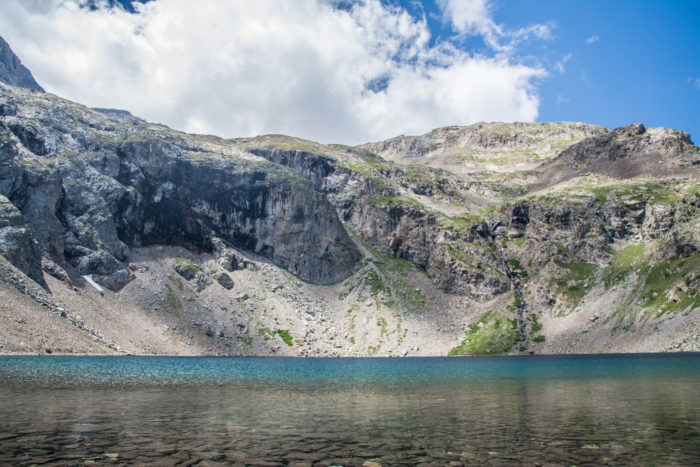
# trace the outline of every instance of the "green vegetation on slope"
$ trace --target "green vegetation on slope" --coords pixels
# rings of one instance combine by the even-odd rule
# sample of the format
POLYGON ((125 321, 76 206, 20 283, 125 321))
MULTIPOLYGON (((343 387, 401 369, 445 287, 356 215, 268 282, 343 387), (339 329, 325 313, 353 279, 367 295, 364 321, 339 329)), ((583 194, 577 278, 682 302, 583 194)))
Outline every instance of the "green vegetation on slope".
POLYGON ((471 323, 463 341, 460 345, 450 350, 449 355, 493 355, 506 353, 519 341, 520 337, 517 326, 517 308, 515 303, 504 310, 494 310, 484 313, 476 323, 471 323))
POLYGON ((293 344, 293 338, 289 331, 287 330, 282 329, 278 329, 276 332, 280 337, 287 345, 291 347, 293 344))
POLYGON ((555 280, 556 287, 559 293, 567 297, 571 309, 576 308, 579 304, 592 284, 598 267, 584 262, 570 263, 555 260, 556 264, 567 271, 565 276, 555 280))
POLYGON ((348 289, 339 296, 339 300, 344 300, 357 289, 358 295, 357 301, 361 301, 368 297, 363 294, 367 291, 375 301, 379 310, 384 305, 396 311, 419 313, 425 310, 425 298, 422 292, 411 285, 404 277, 408 271, 419 272, 417 268, 406 260, 399 258, 388 258, 349 229, 354 239, 371 253, 376 260, 373 266, 367 268, 350 280, 348 289))

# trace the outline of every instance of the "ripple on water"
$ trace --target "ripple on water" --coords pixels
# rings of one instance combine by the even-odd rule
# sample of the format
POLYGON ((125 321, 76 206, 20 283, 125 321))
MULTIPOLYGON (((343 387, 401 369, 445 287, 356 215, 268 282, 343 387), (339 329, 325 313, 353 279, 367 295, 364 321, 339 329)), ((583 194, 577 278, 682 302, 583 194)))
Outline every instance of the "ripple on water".
POLYGON ((700 357, 695 354, 677 356, 436 359, 376 359, 120 358, 89 357, 79 358, 0 358, 0 464, 61 462, 70 463, 193 464, 318 465, 428 464, 455 465, 533 463, 700 464, 700 357))

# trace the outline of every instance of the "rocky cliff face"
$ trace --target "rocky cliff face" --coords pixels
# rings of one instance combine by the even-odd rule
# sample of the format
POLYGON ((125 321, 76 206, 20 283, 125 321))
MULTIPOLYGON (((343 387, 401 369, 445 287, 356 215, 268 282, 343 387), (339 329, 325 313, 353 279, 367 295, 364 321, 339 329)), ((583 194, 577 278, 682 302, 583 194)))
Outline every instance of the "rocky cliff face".
POLYGON ((11 49, 8 43, 0 36, 0 82, 14 86, 20 87, 40 92, 45 92, 43 88, 36 82, 32 74, 21 62, 11 49))
POLYGON ((306 181, 289 170, 253 157, 236 157, 235 149, 218 140, 204 140, 146 124, 107 117, 91 110, 45 94, 39 95, 6 86, 1 89, 0 104, 4 110, 0 124, 3 175, 1 191, 21 213, 40 249, 59 265, 70 266, 80 275, 95 274, 99 283, 117 291, 134 277, 127 267, 130 248, 158 244, 179 244, 195 250, 212 251, 212 241, 217 238, 239 248, 259 254, 304 279, 318 283, 333 283, 348 277, 355 268, 359 255, 327 200, 306 181))
MULTIPOLYGON (((52 318, 79 329, 61 342, 33 331, 31 340, 17 323, 0 332, 0 349, 7 352, 78 351, 94 344, 65 344, 83 334, 109 352, 268 355, 420 355, 567 352, 647 351, 699 348, 700 154, 686 133, 636 124, 613 130, 580 123, 494 123, 438 129, 419 137, 401 137, 357 147, 326 145, 279 135, 230 140, 181 133, 113 109, 93 109, 16 85, 18 80, 0 79, 0 148, 0 293, 13 308, 38 320, 43 308, 52 318)), ((16 56, 4 54, 3 67, 18 70, 16 56)))

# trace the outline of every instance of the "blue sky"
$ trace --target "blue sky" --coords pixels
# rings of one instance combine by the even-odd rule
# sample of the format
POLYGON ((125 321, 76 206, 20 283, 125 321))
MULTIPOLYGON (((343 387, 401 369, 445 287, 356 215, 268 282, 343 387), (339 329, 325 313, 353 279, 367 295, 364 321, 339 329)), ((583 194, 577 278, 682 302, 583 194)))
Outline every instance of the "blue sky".
MULTIPOLYGON (((653 1, 649 0, 500 0, 489 3, 495 23, 504 25, 506 29, 515 30, 534 24, 547 24, 551 26, 552 38, 541 41, 529 41, 519 44, 514 56, 525 63, 540 64, 549 74, 538 82, 540 101, 537 121, 582 121, 615 128, 635 121, 651 126, 664 126, 690 132, 697 142, 700 138, 700 0, 653 1)), ((445 22, 440 8, 434 1, 394 1, 417 16, 425 14, 435 40, 452 37, 455 32, 450 22, 445 22)), ((487 54, 493 53, 478 34, 454 41, 461 47, 472 52, 487 54)))
POLYGON ((556 24, 553 40, 523 48, 522 55, 531 54, 546 64, 550 75, 540 83, 540 109, 538 121, 577 120, 613 127, 639 121, 649 126, 663 126, 689 131, 696 141, 700 140, 700 33, 700 1, 605 1, 597 0, 577 1, 548 1, 520 0, 516 2, 498 2, 495 21, 514 25, 550 21, 556 24), (556 64, 569 54, 571 58, 565 62, 563 74, 556 71, 556 64))
POLYGON ((258 0, 254 2, 163 0, 135 3, 126 10, 114 6, 119 3, 132 5, 129 0, 48 0, 44 2, 0 1, 0 32, 48 91, 91 106, 124 108, 141 117, 187 131, 232 137, 271 133, 289 134, 319 141, 353 144, 405 134, 420 134, 438 126, 471 124, 480 121, 583 121, 613 128, 633 122, 682 129, 700 140, 700 1, 440 0, 258 0))

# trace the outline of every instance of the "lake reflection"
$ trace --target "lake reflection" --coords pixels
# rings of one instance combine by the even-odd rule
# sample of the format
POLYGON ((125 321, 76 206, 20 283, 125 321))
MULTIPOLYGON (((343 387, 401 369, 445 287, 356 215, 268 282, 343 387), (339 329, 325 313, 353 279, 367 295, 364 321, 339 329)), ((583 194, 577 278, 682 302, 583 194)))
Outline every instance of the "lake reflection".
POLYGON ((173 384, 99 384, 91 382, 59 388, 50 388, 50 379, 40 384, 17 380, 17 374, 0 368, 0 375, 12 374, 0 387, 0 464, 56 463, 93 465, 111 463, 179 465, 362 465, 368 461, 383 465, 410 465, 541 464, 688 465, 700 463, 700 377, 696 355, 684 372, 673 375, 653 371, 621 377, 535 377, 447 379, 419 383, 398 379, 384 385, 370 379, 348 385, 302 384, 273 385, 268 382, 173 384))

